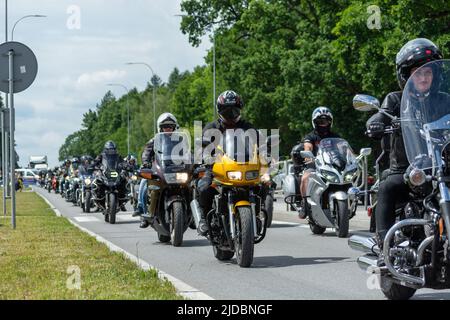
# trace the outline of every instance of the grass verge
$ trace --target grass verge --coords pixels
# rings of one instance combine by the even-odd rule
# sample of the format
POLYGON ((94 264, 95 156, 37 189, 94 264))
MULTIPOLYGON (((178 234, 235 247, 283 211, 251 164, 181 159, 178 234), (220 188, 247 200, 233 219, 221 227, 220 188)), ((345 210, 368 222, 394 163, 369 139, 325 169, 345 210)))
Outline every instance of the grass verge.
MULTIPOLYGON (((74 226, 65 218, 56 216, 49 206, 34 192, 27 193, 17 193, 17 229, 12 231, 9 214, 5 219, 1 211, 0 224, 0 299, 153 299, 182 299, 170 282, 159 280, 156 270, 143 271, 121 254, 110 252, 108 248, 74 226)), ((0 209, 2 196, 0 192, 0 209)))

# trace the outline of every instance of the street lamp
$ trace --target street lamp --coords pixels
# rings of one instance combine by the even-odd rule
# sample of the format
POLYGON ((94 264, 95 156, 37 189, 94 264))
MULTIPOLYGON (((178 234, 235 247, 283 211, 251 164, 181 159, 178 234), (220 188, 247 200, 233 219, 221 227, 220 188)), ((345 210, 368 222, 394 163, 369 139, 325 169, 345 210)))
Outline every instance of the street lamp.
MULTIPOLYGON (((155 92, 156 87, 155 83, 152 84, 153 92, 153 114, 154 130, 154 134, 155 136, 157 131, 156 128, 156 90, 155 92)), ((155 76, 155 74, 153 70, 150 65, 144 62, 128 62, 127 65, 143 65, 145 66, 151 71, 153 79, 155 76)))
POLYGON ((113 83, 109 83, 111 84, 107 84, 107 86, 112 86, 121 87, 125 89, 127 93, 126 101, 127 109, 127 156, 130 155, 130 114, 128 98, 129 94, 129 90, 128 89, 125 85, 121 84, 113 83))
MULTIPOLYGON (((215 33, 214 22, 212 22, 211 25, 212 30, 212 34, 213 48, 212 46, 213 52, 213 113, 214 117, 213 121, 217 118, 216 109, 216 50, 215 37, 215 33)), ((177 14, 173 16, 184 17, 188 16, 189 15, 183 14, 177 14)))
POLYGON ((13 41, 14 37, 14 31, 17 24, 21 21, 27 18, 39 18, 48 17, 45 15, 27 15, 21 18, 17 21, 15 23, 12 29, 11 36, 11 41, 13 41))

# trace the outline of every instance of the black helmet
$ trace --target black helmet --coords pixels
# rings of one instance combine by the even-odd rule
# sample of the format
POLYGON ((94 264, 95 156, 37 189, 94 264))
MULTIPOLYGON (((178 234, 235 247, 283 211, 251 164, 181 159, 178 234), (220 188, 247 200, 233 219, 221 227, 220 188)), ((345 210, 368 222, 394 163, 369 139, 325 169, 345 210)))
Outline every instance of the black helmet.
POLYGON ((231 90, 227 90, 219 95, 216 106, 217 112, 221 121, 227 124, 235 124, 239 121, 241 109, 242 109, 244 104, 242 99, 239 94, 231 90))
POLYGON ((427 39, 423 38, 417 38, 406 43, 400 50, 397 54, 396 59, 396 70, 398 82, 401 89, 403 89, 411 73, 411 69, 419 67, 430 61, 443 59, 443 55, 437 46, 431 41, 427 39))
POLYGON ((80 162, 78 158, 77 157, 73 157, 75 158, 72 158, 71 162, 72 164, 77 163, 79 163, 80 162))

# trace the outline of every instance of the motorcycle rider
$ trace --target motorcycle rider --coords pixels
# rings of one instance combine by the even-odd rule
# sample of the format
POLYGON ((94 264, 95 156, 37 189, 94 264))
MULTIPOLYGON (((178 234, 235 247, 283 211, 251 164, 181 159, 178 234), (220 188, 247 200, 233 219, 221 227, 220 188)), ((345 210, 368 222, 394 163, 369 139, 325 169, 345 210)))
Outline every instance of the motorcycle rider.
MULTIPOLYGON (((305 151, 311 151, 315 157, 317 156, 318 148, 321 140, 327 138, 339 138, 339 135, 331 131, 333 120, 333 116, 331 110, 327 107, 321 106, 313 110, 312 119, 313 131, 307 134, 303 140, 303 147, 305 151)), ((308 183, 309 176, 315 171, 315 163, 310 159, 306 159, 306 169, 301 177, 300 190, 302 198, 302 203, 299 215, 299 219, 305 219, 307 215, 307 210, 304 209, 307 204, 306 197, 306 190, 308 183)))
MULTIPOLYGON (((102 153, 97 156, 94 160, 94 169, 98 170, 102 164, 104 158, 108 158, 110 156, 116 156, 119 160, 117 166, 118 170, 129 170, 127 163, 120 159, 123 159, 118 153, 116 145, 114 141, 110 140, 105 143, 102 153)), ((119 188, 119 192, 118 196, 120 200, 126 197, 126 185, 123 183, 119 188)), ((102 187, 97 189, 98 194, 97 195, 97 199, 101 199, 105 197, 104 190, 102 187)), ((126 211, 125 203, 119 203, 121 211, 126 211)), ((105 207, 104 206, 104 202, 100 203, 105 207)))
MULTIPOLYGON (((148 219, 143 218, 150 218, 154 217, 155 208, 150 208, 150 215, 148 216, 142 216, 144 214, 147 215, 148 211, 147 209, 148 193, 147 195, 148 187, 148 183, 146 179, 142 179, 139 188, 138 212, 133 215, 141 215, 142 217, 140 227, 142 228, 146 228, 150 225, 148 219)), ((160 115, 157 121, 157 125, 160 133, 170 133, 175 131, 179 128, 178 123, 176 118, 173 114, 169 113, 164 113, 160 115)), ((142 156, 142 168, 151 168, 155 156, 154 147, 154 137, 146 143, 142 156)), ((154 194, 157 190, 152 190, 152 194, 150 199, 158 195, 154 194)))
MULTIPOLYGON (((218 129, 223 134, 230 129, 243 129, 244 131, 255 128, 251 124, 241 119, 241 111, 244 105, 243 101, 239 94, 231 90, 227 90, 220 94, 217 100, 216 107, 217 113, 219 117, 216 121, 207 124, 203 130, 203 136, 207 130, 214 129, 218 129)), ((212 183, 212 167, 207 165, 204 177, 198 180, 197 185, 199 193, 199 204, 201 208, 201 217, 198 228, 198 233, 203 236, 207 234, 209 226, 206 222, 206 215, 211 210, 214 197, 217 192, 211 185, 212 183)))
MULTIPOLYGON (((403 176, 409 165, 407 158, 401 130, 397 130, 390 136, 390 160, 389 173, 386 178, 381 182, 377 196, 376 219, 376 237, 380 248, 382 248, 384 239, 388 231, 395 224, 395 205, 397 201, 407 200, 410 187, 405 182, 403 176)), ((430 61, 444 59, 440 50, 434 43, 427 39, 422 38, 418 38, 408 42, 401 48, 396 57, 396 68, 397 78, 401 91, 390 92, 385 98, 382 104, 381 108, 390 114, 399 118, 400 114, 401 100, 404 87, 411 74, 418 68, 430 61)), ((369 119, 366 124, 369 137, 377 139, 381 139, 384 134, 385 127, 391 124, 391 119, 379 111, 369 119)), ((426 100, 429 92, 433 75, 429 73, 426 75, 420 75, 422 84, 417 82, 418 93, 426 100)), ((416 81, 414 78, 414 83, 416 86, 416 81)))
POLYGON ((91 164, 93 160, 93 158, 89 155, 83 155, 80 159, 81 163, 79 167, 79 173, 81 176, 86 175, 91 175, 93 171, 92 165, 91 164))

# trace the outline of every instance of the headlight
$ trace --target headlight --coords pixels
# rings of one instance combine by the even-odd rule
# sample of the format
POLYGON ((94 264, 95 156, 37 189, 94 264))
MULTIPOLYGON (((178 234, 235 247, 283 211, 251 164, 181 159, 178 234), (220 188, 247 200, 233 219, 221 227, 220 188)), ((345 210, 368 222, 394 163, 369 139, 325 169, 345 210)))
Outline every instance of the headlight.
POLYGON ((339 183, 339 177, 333 172, 325 170, 321 170, 321 173, 328 182, 335 183, 339 183))
POLYGON ((167 183, 185 183, 187 182, 189 177, 188 174, 189 173, 170 173, 168 174, 164 174, 164 177, 167 183))
POLYGON ((235 172, 227 172, 227 176, 229 180, 234 180, 234 181, 238 180, 242 180, 242 172, 238 171, 233 171, 235 172))
POLYGON ((413 186, 419 186, 425 183, 426 181, 426 175, 424 171, 419 169, 414 169, 410 172, 409 176, 409 180, 410 182, 413 186))
POLYGON ((92 179, 86 178, 84 181, 84 182, 86 185, 90 185, 92 181, 90 180, 92 179))
POLYGON ((138 179, 139 178, 135 175, 134 174, 131 178, 133 181, 137 181, 138 179))
POLYGON ((357 171, 357 169, 356 169, 349 171, 345 174, 344 179, 345 182, 352 182, 353 178, 354 178, 357 171))
POLYGON ((248 180, 254 180, 258 178, 259 176, 259 171, 247 171, 245 175, 247 181, 248 180))

